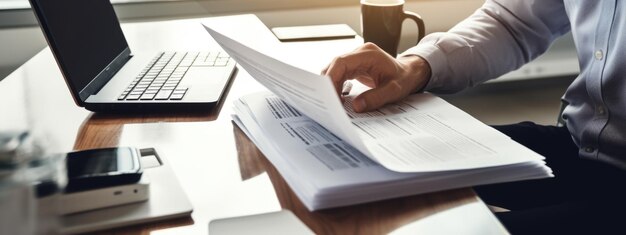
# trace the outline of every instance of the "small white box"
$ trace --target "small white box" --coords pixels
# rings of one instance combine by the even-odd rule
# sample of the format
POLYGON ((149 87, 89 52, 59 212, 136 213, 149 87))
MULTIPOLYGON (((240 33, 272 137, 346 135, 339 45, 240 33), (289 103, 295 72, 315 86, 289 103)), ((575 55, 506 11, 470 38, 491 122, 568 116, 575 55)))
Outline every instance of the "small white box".
POLYGON ((134 184, 130 184, 103 188, 65 194, 60 194, 60 202, 58 210, 61 215, 66 215, 81 212, 104 208, 132 203, 145 201, 149 199, 149 182, 145 172, 144 172, 140 181, 134 184))

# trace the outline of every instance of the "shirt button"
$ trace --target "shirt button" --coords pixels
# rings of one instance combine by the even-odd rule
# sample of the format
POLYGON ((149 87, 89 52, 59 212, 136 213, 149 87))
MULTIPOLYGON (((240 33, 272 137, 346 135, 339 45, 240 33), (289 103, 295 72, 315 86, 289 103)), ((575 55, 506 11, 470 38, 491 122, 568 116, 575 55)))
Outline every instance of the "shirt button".
POLYGON ((596 53, 594 54, 596 59, 598 60, 602 60, 603 58, 603 54, 602 50, 598 50, 594 52, 596 53))
POLYGON ((598 106, 597 109, 597 113, 601 115, 604 115, 606 111, 605 112, 605 108, 602 106, 598 106))
POLYGON ((590 153, 594 152, 594 148, 590 147, 585 147, 584 150, 585 152, 590 153))

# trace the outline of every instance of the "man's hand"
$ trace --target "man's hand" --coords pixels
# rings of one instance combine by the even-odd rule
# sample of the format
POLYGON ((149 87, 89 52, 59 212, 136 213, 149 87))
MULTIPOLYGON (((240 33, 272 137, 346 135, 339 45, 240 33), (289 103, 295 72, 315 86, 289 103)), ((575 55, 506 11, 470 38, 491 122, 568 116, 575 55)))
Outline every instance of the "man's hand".
POLYGON ((353 102, 353 109, 357 112, 365 112, 374 110, 379 108, 386 104, 397 102, 412 93, 422 89, 428 82, 431 71, 430 66, 423 58, 416 56, 408 56, 395 59, 386 53, 381 49, 372 43, 367 43, 352 52, 335 58, 326 69, 322 70, 322 75, 328 75, 331 79, 339 96, 341 93, 343 83, 348 80, 355 79, 373 89, 367 91, 356 97, 353 102))

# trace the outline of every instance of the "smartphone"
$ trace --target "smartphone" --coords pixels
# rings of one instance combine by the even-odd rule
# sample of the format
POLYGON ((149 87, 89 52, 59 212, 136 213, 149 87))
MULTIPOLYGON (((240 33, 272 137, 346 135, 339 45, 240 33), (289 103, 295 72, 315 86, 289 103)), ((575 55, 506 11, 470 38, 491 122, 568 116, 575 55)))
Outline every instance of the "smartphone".
POLYGON ((321 40, 344 39, 349 38, 353 38, 356 36, 356 32, 349 26, 345 24, 332 24, 330 25, 321 25, 303 26, 281 27, 275 27, 271 29, 275 36, 282 42, 302 41, 321 40))
POLYGON ((110 148, 86 150, 68 153, 66 157, 66 162, 68 182, 65 192, 74 192, 107 187, 135 183, 139 181, 143 172, 140 163, 140 153, 138 149, 130 147, 120 147, 118 148, 110 148))

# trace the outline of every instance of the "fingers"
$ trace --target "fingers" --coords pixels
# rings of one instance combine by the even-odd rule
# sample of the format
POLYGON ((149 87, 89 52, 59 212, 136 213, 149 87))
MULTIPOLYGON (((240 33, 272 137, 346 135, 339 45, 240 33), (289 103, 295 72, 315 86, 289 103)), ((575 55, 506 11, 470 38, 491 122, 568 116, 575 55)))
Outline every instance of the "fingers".
POLYGON ((377 87, 377 83, 375 79, 368 75, 358 75, 360 76, 355 76, 355 79, 361 83, 371 88, 373 88, 377 87))
MULTIPOLYGON (((408 70, 412 68, 408 62, 402 61, 402 63, 389 55, 372 43, 366 43, 355 51, 335 58, 321 73, 330 78, 339 97, 341 97, 341 92, 343 85, 346 80, 355 79, 367 86, 374 88, 356 97, 353 101, 353 109, 357 112, 364 112, 374 110, 379 108, 386 104, 399 101, 411 92, 416 82, 412 81, 414 75, 410 75, 408 70)), ((419 65, 414 67, 419 69, 419 65)))
MULTIPOLYGON (((337 94, 340 94, 343 83, 347 80, 353 79, 357 76, 363 76, 364 71, 369 71, 371 67, 382 64, 375 62, 390 58, 384 57, 386 56, 385 52, 380 49, 372 43, 367 43, 350 53, 335 58, 322 72, 322 74, 330 77, 336 90, 337 94)), ((366 73, 364 77, 372 78, 372 76, 366 73)), ((376 82, 371 82, 367 85, 374 84, 376 82)))
POLYGON ((337 94, 339 95, 341 94, 341 90, 345 81, 348 80, 345 75, 346 70, 346 66, 344 64, 345 62, 341 58, 343 57, 336 57, 327 68, 324 72, 326 76, 330 77, 331 81, 333 84, 337 94))
POLYGON ((366 112, 375 110, 387 104, 396 102, 404 98, 408 93, 401 82, 403 80, 391 80, 384 84, 379 87, 366 91, 356 97, 353 101, 353 108, 355 112, 366 112))

